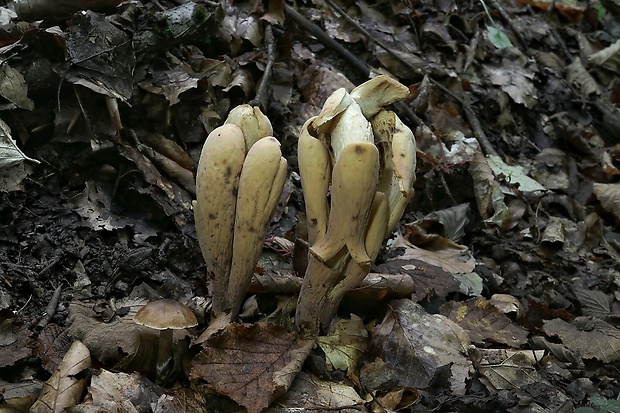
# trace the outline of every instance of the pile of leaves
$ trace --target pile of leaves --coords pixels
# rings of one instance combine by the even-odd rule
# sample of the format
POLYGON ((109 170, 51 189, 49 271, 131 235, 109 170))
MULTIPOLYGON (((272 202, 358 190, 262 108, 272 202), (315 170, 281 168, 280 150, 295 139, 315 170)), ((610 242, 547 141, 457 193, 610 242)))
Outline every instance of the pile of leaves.
POLYGON ((270 411, 470 411, 618 411, 620 354, 620 80, 620 5, 614 0, 587 2, 501 1, 447 2, 382 0, 377 2, 281 1, 93 2, 93 10, 51 8, 42 0, 0 6, 0 411, 143 412, 270 411), (418 149, 416 194, 399 226, 361 286, 346 296, 328 334, 313 341, 298 337, 290 322, 306 263, 304 204, 296 164, 296 140, 303 121, 318 113, 327 96, 342 86, 349 90, 376 73, 389 73, 411 89, 406 104, 393 108, 416 134, 418 149), (195 198, 195 166, 204 140, 235 105, 248 102, 261 107, 271 120, 290 166, 288 179, 238 324, 210 325, 208 280, 196 238, 191 201, 195 198), (133 322, 133 316, 146 302, 163 297, 186 303, 198 317, 200 326, 174 335, 182 373, 164 386, 153 382, 158 333, 133 322))

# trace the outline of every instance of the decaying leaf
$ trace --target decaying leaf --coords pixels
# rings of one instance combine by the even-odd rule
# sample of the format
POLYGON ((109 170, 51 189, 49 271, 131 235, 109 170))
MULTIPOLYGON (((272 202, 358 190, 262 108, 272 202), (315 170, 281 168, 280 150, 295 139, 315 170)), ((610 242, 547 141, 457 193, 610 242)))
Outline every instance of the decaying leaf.
POLYGON ((351 413, 357 411, 366 411, 363 407, 364 401, 356 392, 354 388, 345 384, 322 380, 305 372, 301 372, 294 380, 289 390, 285 395, 278 399, 276 403, 289 411, 301 410, 306 411, 335 411, 351 413))
POLYGON ((593 192, 606 210, 614 214, 616 218, 620 219, 620 183, 611 184, 607 184, 593 183, 593 192))
POLYGON ((299 339, 294 335, 273 324, 261 322, 250 325, 230 324, 222 333, 214 335, 201 344, 203 350, 193 359, 190 374, 191 378, 205 380, 218 393, 229 397, 244 407, 251 413, 258 413, 265 409, 274 399, 285 393, 300 370, 303 363, 312 348, 313 342, 309 340, 299 339))
POLYGON ((419 301, 433 294, 440 297, 444 297, 452 292, 458 291, 458 283, 451 274, 439 267, 421 260, 407 257, 406 259, 399 257, 394 259, 390 259, 377 267, 377 272, 389 280, 391 279, 395 282, 403 282, 405 286, 412 283, 409 293, 413 301, 419 301))
POLYGON ((544 355, 544 350, 537 350, 534 358, 532 350, 523 351, 487 349, 475 349, 473 352, 477 361, 474 363, 477 371, 481 374, 483 383, 491 391, 495 391, 507 389, 516 389, 539 382, 543 380, 536 370, 535 365, 544 355))
POLYGON ((50 379, 44 383, 40 396, 29 411, 33 413, 59 413, 65 411, 65 409, 76 405, 81 399, 85 384, 85 379, 74 377, 91 365, 90 353, 87 347, 79 341, 75 341, 50 379))
POLYGON ((92 404, 89 406, 95 406, 100 408, 107 412, 117 412, 122 413, 150 411, 152 405, 156 403, 159 397, 158 390, 155 385, 144 377, 137 374, 114 373, 101 368, 99 374, 93 376, 89 390, 92 397, 92 404))
POLYGON ((317 345, 324 351, 328 370, 338 370, 347 371, 348 375, 353 373, 367 346, 368 342, 368 334, 363 322, 359 317, 352 315, 350 320, 343 319, 336 323, 334 332, 327 336, 321 336, 317 338, 317 345))
POLYGON ((482 343, 486 342, 501 343, 517 347, 527 342, 528 332, 520 326, 516 325, 497 308, 491 304, 484 298, 480 297, 463 302, 451 301, 442 306, 440 312, 463 328, 468 332, 472 342, 482 343))
POLYGON ((469 166, 470 173, 474 181, 474 191, 479 212, 482 218, 487 222, 494 223, 502 228, 510 222, 510 212, 504 201, 504 196, 498 182, 495 179, 493 172, 482 153, 476 151, 469 166))
POLYGON ((591 317, 578 317, 570 323, 564 321, 558 318, 544 321, 544 330, 547 335, 559 337, 563 344, 569 349, 580 354, 583 359, 597 359, 605 363, 609 363, 620 360, 620 330, 604 321, 591 317))
POLYGON ((136 304, 132 311, 123 318, 115 317, 107 323, 98 320, 96 314, 88 303, 80 302, 71 302, 70 311, 68 333, 73 337, 82 341, 99 361, 110 363, 120 363, 128 369, 150 370, 155 364, 158 339, 158 335, 154 330, 133 323, 133 314, 144 304, 143 300, 141 304, 136 304))
POLYGON ((2 105, 6 109, 15 107, 30 110, 34 110, 34 103, 28 96, 28 86, 22 74, 17 70, 12 67, 5 61, 0 67, 0 96, 11 102, 10 107, 6 107, 6 105, 2 105))
POLYGON ((371 357, 376 359, 363 367, 360 378, 365 388, 376 389, 389 383, 390 386, 423 388, 431 385, 434 381, 447 379, 453 392, 462 395, 465 390, 465 381, 469 374, 469 365, 465 355, 470 344, 467 334, 462 328, 444 316, 427 314, 421 306, 409 300, 398 300, 390 303, 389 310, 382 322, 373 329, 370 350, 371 357))

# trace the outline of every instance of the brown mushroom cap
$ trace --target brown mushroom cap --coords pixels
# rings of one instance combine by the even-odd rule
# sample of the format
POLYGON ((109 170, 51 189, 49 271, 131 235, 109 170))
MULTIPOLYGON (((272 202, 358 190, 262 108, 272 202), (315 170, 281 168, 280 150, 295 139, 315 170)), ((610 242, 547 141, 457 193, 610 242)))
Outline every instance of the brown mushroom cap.
POLYGON ((160 330, 171 329, 181 329, 193 327, 198 324, 196 317, 192 311, 186 306, 177 301, 170 299, 162 299, 148 303, 139 310, 134 317, 134 322, 140 325, 160 330))

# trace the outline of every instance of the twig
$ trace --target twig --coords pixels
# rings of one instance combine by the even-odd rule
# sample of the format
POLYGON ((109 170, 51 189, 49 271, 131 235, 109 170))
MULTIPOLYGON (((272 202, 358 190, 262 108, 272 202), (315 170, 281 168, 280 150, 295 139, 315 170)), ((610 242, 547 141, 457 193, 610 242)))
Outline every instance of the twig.
POLYGON ((510 28, 513 32, 519 41, 519 42, 523 48, 523 50, 527 53, 529 50, 527 43, 521 32, 518 28, 514 23, 514 21, 497 1, 498 0, 491 0, 494 7, 500 14, 505 23, 509 25, 510 28))
POLYGON ((252 106, 260 105, 266 112, 267 90, 270 80, 275 59, 275 42, 272 27, 269 23, 265 28, 265 40, 267 51, 267 63, 257 91, 255 97, 248 103, 252 106))
POLYGON ((471 107, 468 102, 464 104, 463 109, 474 134, 483 151, 487 155, 498 155, 495 149, 490 142, 488 138, 483 130, 477 117, 474 111, 471 107))
MULTIPOLYGON (((352 66, 356 70, 362 75, 369 78, 374 76, 372 68, 360 60, 354 55, 329 36, 319 27, 309 21, 288 5, 285 3, 285 11, 291 19, 305 30, 313 35, 324 45, 334 50, 345 58, 352 66)), ((395 102, 393 105, 408 122, 416 127, 423 123, 418 116, 413 112, 409 106, 402 102, 395 102)))
POLYGON ((287 15, 301 27, 313 35, 322 43, 326 46, 336 51, 353 66, 353 68, 366 77, 370 77, 372 72, 370 66, 367 65, 329 36, 319 27, 308 20, 287 4, 285 4, 284 9, 287 15))
POLYGON ((56 312, 56 310, 60 300, 62 290, 62 286, 58 286, 55 290, 46 308, 45 312, 37 325, 37 329, 43 329, 51 320, 56 312))
POLYGON ((363 27, 355 20, 352 18, 343 10, 332 0, 325 0, 330 6, 361 33, 370 41, 374 43, 383 49, 400 63, 416 73, 420 73, 421 66, 417 67, 412 64, 404 59, 394 51, 382 42, 374 37, 363 27))

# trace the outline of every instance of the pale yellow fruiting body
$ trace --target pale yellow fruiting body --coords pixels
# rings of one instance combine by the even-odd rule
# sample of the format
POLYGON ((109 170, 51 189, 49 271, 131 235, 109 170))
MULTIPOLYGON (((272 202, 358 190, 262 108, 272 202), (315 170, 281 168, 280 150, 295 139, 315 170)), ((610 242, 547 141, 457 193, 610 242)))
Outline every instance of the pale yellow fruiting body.
POLYGON ((308 229, 308 241, 310 245, 314 244, 318 239, 324 236, 327 228, 329 209, 327 196, 331 180, 331 161, 329 151, 322 142, 311 135, 308 129, 315 118, 311 117, 303 126, 298 141, 298 162, 305 205, 308 229))
POLYGON ((312 128, 317 131, 318 137, 321 138, 321 135, 329 133, 331 129, 330 121, 348 108, 352 101, 352 99, 348 92, 343 87, 334 92, 329 96, 324 104, 322 109, 318 116, 312 121, 312 128))
POLYGON ((380 142, 386 142, 384 155, 383 168, 380 179, 378 189, 386 194, 390 215, 386 230, 386 235, 395 228, 414 192, 412 186, 415 180, 416 156, 416 149, 415 138, 412 132, 399 118, 393 111, 380 110, 371 121, 375 139, 380 142))
POLYGON ((214 313, 222 312, 225 306, 225 297, 227 286, 227 276, 230 270, 233 242, 233 234, 237 197, 237 190, 246 152, 244 136, 240 128, 236 125, 228 124, 217 128, 210 133, 203 147, 197 170, 197 176, 196 193, 197 199, 194 203, 194 212, 196 224, 196 230, 201 250, 212 279, 213 299, 213 307, 214 313))
POLYGON ((367 119, 372 119, 383 107, 403 99, 407 97, 409 93, 409 89, 404 85, 392 78, 384 75, 380 75, 360 85, 352 90, 351 96, 360 106, 362 111, 367 119))
POLYGON ((331 130, 331 138, 330 143, 333 153, 334 162, 338 161, 344 149, 350 145, 360 143, 369 143, 374 145, 374 140, 372 128, 370 123, 364 116, 359 106, 355 101, 351 101, 349 105, 337 118, 331 130))
POLYGON ((243 132, 246 142, 246 150, 249 150, 255 142, 262 138, 273 135, 273 130, 270 120, 261 111, 259 107, 253 107, 247 104, 243 104, 237 106, 231 110, 224 124, 234 124, 240 127, 243 132))
POLYGON ((265 137, 257 141, 248 151, 239 180, 237 196, 237 204, 234 228, 233 252, 227 294, 227 301, 231 311, 231 319, 235 320, 250 283, 254 268, 262 251, 265 235, 281 194, 287 174, 287 161, 281 156, 280 143, 274 137, 265 137))
POLYGON ((322 261, 326 262, 335 256, 345 245, 353 259, 361 265, 370 268, 371 260, 365 249, 364 242, 366 228, 376 189, 379 169, 379 156, 378 149, 371 143, 362 142, 348 145, 344 148, 332 171, 331 204, 327 231, 324 237, 319 239, 311 246, 310 251, 322 261))
POLYGON ((379 76, 355 88, 349 95, 344 89, 337 90, 329 97, 319 115, 305 123, 299 141, 300 174, 310 222, 311 217, 322 217, 309 223, 309 250, 308 265, 298 300, 295 320, 302 333, 312 336, 326 330, 344 294, 361 282, 379 253, 384 237, 396 226, 413 194, 413 184, 415 180, 416 150, 414 135, 393 112, 386 111, 383 107, 406 97, 409 92, 407 87, 386 76, 379 76), (331 169, 330 207, 326 207, 328 174, 324 171, 330 164, 331 169), (327 210, 327 230, 322 231, 325 212, 327 210), (310 163, 310 153, 320 160, 310 163), (325 162, 328 154, 332 163, 325 162), (316 221, 319 228, 312 228, 316 221))

